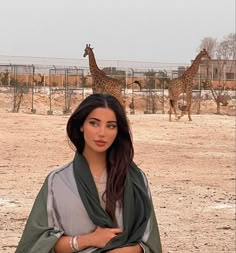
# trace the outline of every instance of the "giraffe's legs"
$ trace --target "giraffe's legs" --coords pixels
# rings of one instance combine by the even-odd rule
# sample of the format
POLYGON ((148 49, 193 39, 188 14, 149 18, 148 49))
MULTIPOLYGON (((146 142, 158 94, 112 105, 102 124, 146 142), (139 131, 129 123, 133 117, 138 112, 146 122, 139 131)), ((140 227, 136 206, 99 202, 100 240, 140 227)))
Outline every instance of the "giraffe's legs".
POLYGON ((176 101, 174 99, 170 99, 169 101, 170 105, 169 114, 169 121, 171 121, 172 107, 174 112, 175 115, 175 119, 177 120, 178 118, 176 108, 176 101))
POLYGON ((187 102, 186 109, 182 111, 180 116, 177 118, 179 119, 185 115, 185 114, 187 110, 188 114, 189 121, 192 121, 191 114, 191 104, 192 102, 191 97, 191 93, 188 94, 186 93, 187 98, 186 101, 187 102))
POLYGON ((191 114, 191 102, 188 109, 188 115, 189 121, 192 121, 191 114))
POLYGON ((169 121, 173 121, 171 119, 172 111, 173 101, 172 103, 173 99, 172 101, 170 99, 169 102, 170 105, 168 113, 169 113, 169 121))
POLYGON ((169 121, 171 121, 172 108, 171 105, 168 112, 169 114, 169 121))
POLYGON ((178 120, 183 117, 188 109, 188 107, 186 107, 186 109, 182 111, 181 110, 181 114, 182 115, 178 116, 178 120))

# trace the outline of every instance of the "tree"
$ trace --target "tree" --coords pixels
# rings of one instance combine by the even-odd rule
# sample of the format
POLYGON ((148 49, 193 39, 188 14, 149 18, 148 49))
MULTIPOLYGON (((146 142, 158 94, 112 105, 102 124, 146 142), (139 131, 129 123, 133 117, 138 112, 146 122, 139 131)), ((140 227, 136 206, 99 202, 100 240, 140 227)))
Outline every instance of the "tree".
POLYGON ((38 74, 36 78, 35 76, 33 80, 35 84, 39 86, 43 86, 45 83, 45 75, 43 75, 39 73, 38 74))
MULTIPOLYGON (((205 87, 209 87, 212 93, 212 94, 217 106, 217 114, 220 114, 220 109, 221 105, 227 106, 229 97, 225 90, 226 84, 228 80, 225 77, 225 69, 226 61, 231 60, 232 60, 229 71, 230 73, 232 70, 234 66, 235 68, 236 52, 236 44, 235 46, 236 34, 232 33, 223 38, 223 40, 218 42, 217 40, 210 37, 206 37, 201 41, 200 48, 205 48, 208 52, 212 58, 215 57, 217 62, 218 79, 218 83, 216 87, 213 84, 212 80, 207 80, 206 80, 202 82, 205 87)), ((208 79, 209 79, 210 75, 210 71, 208 71, 208 79)))
POLYGON ((0 75, 0 84, 4 86, 8 86, 9 84, 9 82, 10 74, 8 70, 4 71, 6 72, 1 72, 0 75))
POLYGON ((155 81, 156 77, 155 77, 157 72, 155 70, 151 69, 152 70, 147 70, 149 71, 144 73, 144 74, 146 78, 146 88, 148 89, 147 92, 148 92, 146 98, 146 111, 143 113, 156 113, 157 107, 156 100, 156 96, 154 91, 152 90, 156 88, 155 81))
POLYGON ((205 48, 210 56, 212 58, 216 57, 216 59, 232 60, 236 60, 236 34, 234 33, 230 33, 230 34, 224 37, 222 41, 217 41, 217 39, 210 37, 204 37, 201 41, 198 51, 203 49, 205 48))
POLYGON ((146 87, 149 89, 155 89, 155 76, 157 72, 152 69, 151 70, 147 70, 149 71, 144 73, 144 74, 146 77, 146 87))
POLYGON ((217 40, 214 38, 208 37, 206 37, 202 39, 200 46, 198 50, 198 52, 204 49, 206 49, 210 57, 213 58, 215 53, 215 51, 217 44, 217 40))
POLYGON ((158 81, 159 79, 160 85, 161 87, 165 89, 168 88, 169 83, 170 81, 170 77, 168 75, 167 71, 165 70, 162 71, 161 69, 159 72, 158 70, 157 77, 158 81))
POLYGON ((89 77, 85 76, 84 75, 83 73, 80 77, 82 87, 85 88, 83 87, 87 87, 87 78, 89 77))
POLYGON ((12 112, 19 112, 20 107, 23 100, 23 95, 28 92, 28 87, 25 85, 27 84, 22 82, 24 81, 20 81, 14 78, 12 78, 10 82, 10 85, 13 86, 13 105, 12 112))
POLYGON ((236 39, 236 34, 232 33, 230 34, 224 38, 221 42, 217 43, 216 52, 216 58, 220 60, 236 60, 236 43, 235 45, 236 39))

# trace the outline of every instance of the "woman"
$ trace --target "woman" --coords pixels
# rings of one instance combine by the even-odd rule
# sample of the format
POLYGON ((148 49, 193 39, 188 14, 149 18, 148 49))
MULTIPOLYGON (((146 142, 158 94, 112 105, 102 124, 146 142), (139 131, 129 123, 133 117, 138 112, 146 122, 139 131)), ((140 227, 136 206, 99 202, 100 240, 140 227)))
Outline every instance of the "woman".
POLYGON ((76 149, 75 155, 72 162, 50 173, 46 179, 36 199, 18 247, 15 253, 46 253, 50 252, 63 253, 79 252, 86 253, 94 252, 125 253, 162 253, 158 228, 146 177, 142 171, 134 164, 133 159, 134 154, 130 131, 125 112, 117 99, 110 95, 104 94, 92 94, 81 103, 68 120, 67 127, 67 133, 70 141, 76 149))

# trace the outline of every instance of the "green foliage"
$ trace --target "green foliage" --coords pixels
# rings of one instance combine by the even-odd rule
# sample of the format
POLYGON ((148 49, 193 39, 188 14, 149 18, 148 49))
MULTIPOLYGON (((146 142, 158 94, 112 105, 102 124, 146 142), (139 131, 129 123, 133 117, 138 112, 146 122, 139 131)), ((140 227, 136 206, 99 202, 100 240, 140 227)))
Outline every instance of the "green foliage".
POLYGON ((147 70, 149 71, 144 73, 144 74, 146 77, 146 87, 149 89, 154 89, 155 87, 155 76, 157 72, 153 70, 147 70))
POLYGON ((80 77, 80 78, 82 86, 82 87, 86 88, 84 87, 89 87, 89 86, 87 82, 87 78, 89 77, 83 75, 81 76, 80 77))
POLYGON ((161 71, 163 70, 159 71, 158 70, 157 77, 158 81, 159 79, 160 84, 160 88, 164 88, 164 89, 168 88, 169 83, 170 81, 170 77, 168 75, 166 70, 161 71))
POLYGON ((15 87, 19 86, 19 83, 17 79, 14 78, 10 80, 10 86, 15 86, 15 87))

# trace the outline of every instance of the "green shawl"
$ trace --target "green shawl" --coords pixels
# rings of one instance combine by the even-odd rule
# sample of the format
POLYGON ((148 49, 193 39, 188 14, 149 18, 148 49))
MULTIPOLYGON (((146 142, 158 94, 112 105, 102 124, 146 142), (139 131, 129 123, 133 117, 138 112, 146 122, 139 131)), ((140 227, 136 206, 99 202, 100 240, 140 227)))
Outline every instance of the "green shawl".
MULTIPOLYGON (((125 185, 123 215, 123 222, 124 232, 118 235, 113 239, 102 249, 97 249, 92 252, 100 253, 108 251, 108 250, 135 244, 140 243, 145 250, 145 253, 162 253, 159 233, 154 210, 151 198, 148 193, 148 187, 145 183, 144 176, 138 167, 133 162, 129 169, 125 185), (142 240, 143 235, 146 239, 142 240)), ((63 235, 63 231, 57 229, 48 225, 47 201, 48 191, 48 177, 47 177, 35 201, 17 249, 15 253, 53 253, 54 246, 58 239, 63 235)), ((101 208, 98 195, 95 184, 88 166, 87 162, 83 156, 76 153, 73 162, 73 167, 76 184, 81 198, 90 218, 94 224, 103 227, 115 227, 108 214, 101 208)))
MULTIPOLYGON (((123 224, 124 228, 123 233, 119 234, 102 249, 99 249, 94 252, 105 252, 109 250, 130 245, 134 245, 140 242, 145 230, 150 217, 151 207, 150 199, 143 178, 143 176, 140 171, 133 163, 129 168, 125 186, 124 197, 123 220, 123 224)), ((112 228, 114 225, 110 217, 103 209, 100 204, 98 195, 95 184, 87 163, 83 156, 76 153, 74 160, 74 173, 77 186, 80 196, 89 216, 93 223, 101 227, 105 227, 112 228)))

